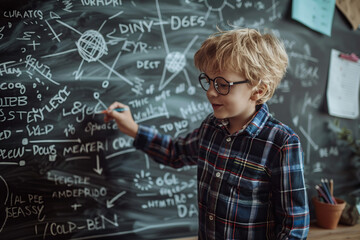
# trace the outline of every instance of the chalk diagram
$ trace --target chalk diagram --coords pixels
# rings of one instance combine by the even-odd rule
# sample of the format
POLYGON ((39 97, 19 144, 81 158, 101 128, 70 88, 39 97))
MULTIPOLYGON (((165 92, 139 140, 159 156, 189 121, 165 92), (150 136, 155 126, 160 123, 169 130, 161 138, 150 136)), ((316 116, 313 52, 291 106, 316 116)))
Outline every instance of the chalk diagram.
MULTIPOLYGON (((236 7, 230 3, 226 0, 205 0, 204 3, 208 10, 205 15, 205 20, 207 20, 211 13, 212 12, 217 12, 219 16, 220 21, 222 22, 224 21, 223 14, 222 12, 225 7, 230 7, 231 9, 240 8, 244 5, 245 8, 254 7, 258 10, 262 10, 265 9, 265 7, 264 3, 260 1, 254 2, 248 1, 236 0, 236 7)), ((270 13, 272 15, 268 18, 270 22, 272 22, 280 17, 281 19, 281 13, 277 13, 277 8, 280 4, 280 2, 275 0, 272 0, 271 6, 267 9, 266 9, 266 13, 270 13)))
MULTIPOLYGON (((51 13, 51 18, 56 20, 60 24, 68 28, 81 36, 79 38, 75 43, 77 48, 57 53, 44 56, 42 58, 52 57, 61 55, 77 51, 82 59, 77 71, 75 71, 75 79, 78 79, 82 76, 83 72, 81 69, 85 61, 89 63, 92 62, 97 62, 109 70, 109 74, 108 78, 110 77, 110 73, 114 74, 131 86, 133 86, 133 82, 132 82, 114 69, 114 68, 109 66, 101 60, 101 56, 107 55, 108 51, 107 44, 103 36, 100 32, 104 25, 106 24, 107 20, 102 23, 98 30, 88 30, 82 33, 76 29, 60 20, 60 16, 51 13)), ((116 58, 113 66, 117 63, 118 58, 116 58)), ((111 16, 109 19, 113 18, 115 16, 111 16)), ((122 12, 118 13, 121 14, 122 12)))
MULTIPOLYGON (((105 20, 97 30, 90 29, 84 32, 83 33, 71 26, 60 20, 61 17, 53 13, 50 17, 60 24, 68 28, 74 32, 80 35, 79 39, 75 42, 76 48, 53 54, 42 56, 44 58, 53 57, 74 52, 77 51, 82 59, 78 68, 75 72, 75 79, 80 79, 83 73, 81 69, 85 62, 91 63, 92 62, 97 62, 109 70, 108 79, 110 74, 114 74, 132 87, 134 83, 115 70, 114 67, 119 58, 121 51, 119 53, 111 67, 101 60, 102 56, 107 55, 108 51, 107 44, 101 32, 101 30, 108 20, 105 20)), ((189 95, 195 94, 195 88, 191 83, 188 72, 185 67, 186 65, 186 55, 187 53, 198 38, 198 35, 195 35, 183 52, 174 51, 170 51, 166 37, 164 27, 165 21, 163 23, 159 4, 157 0, 156 1, 156 5, 162 37, 166 53, 165 62, 158 90, 161 91, 182 71, 189 87, 187 91, 189 95), (170 76, 166 78, 167 72, 170 72, 170 76)), ((214 10, 218 11, 219 8, 214 8, 207 3, 210 9, 209 13, 214 10)), ((122 11, 117 14, 108 18, 110 19, 123 13, 122 11)), ((103 83, 104 87, 107 87, 108 83, 103 83)), ((225 0, 223 5, 227 5, 227 1, 225 0)))
POLYGON ((159 19, 161 32, 163 40, 166 53, 165 62, 165 66, 164 66, 160 82, 159 89, 160 91, 164 89, 180 72, 184 72, 183 73, 189 86, 187 91, 189 95, 195 94, 195 87, 191 83, 188 73, 185 67, 186 65, 186 55, 189 50, 196 41, 198 39, 198 35, 195 35, 186 48, 183 52, 171 52, 168 45, 165 33, 164 26, 162 25, 166 24, 163 22, 159 4, 158 0, 156 0, 156 5, 158 17, 159 19), (172 75, 165 80, 167 71, 169 71, 172 75))
POLYGON ((208 9, 208 10, 205 16, 205 20, 207 20, 212 11, 213 12, 218 12, 221 23, 223 20, 223 16, 222 11, 225 6, 229 6, 230 8, 235 9, 235 7, 226 0, 218 1, 220 0, 205 0, 205 4, 208 9))
POLYGON ((143 191, 146 191, 152 188, 154 184, 151 174, 148 170, 150 169, 150 163, 149 158, 145 153, 144 158, 145 156, 146 166, 146 171, 144 170, 140 170, 140 173, 136 173, 135 176, 134 180, 135 186, 139 189, 143 191))
POLYGON ((145 190, 149 190, 154 184, 152 180, 152 178, 150 172, 146 172, 143 170, 141 170, 139 174, 135 174, 134 182, 136 187, 143 191, 145 190))

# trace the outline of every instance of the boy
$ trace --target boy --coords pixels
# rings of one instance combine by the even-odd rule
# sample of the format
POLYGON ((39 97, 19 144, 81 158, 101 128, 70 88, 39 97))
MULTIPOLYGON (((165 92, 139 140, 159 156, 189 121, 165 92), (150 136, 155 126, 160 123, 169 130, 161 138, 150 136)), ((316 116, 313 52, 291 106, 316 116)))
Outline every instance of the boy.
POLYGON ((184 137, 173 139, 169 136, 160 134, 154 129, 136 124, 129 110, 121 113, 111 110, 129 106, 116 102, 109 107, 104 119, 106 122, 115 118, 120 131, 135 138, 134 146, 150 155, 157 162, 177 168, 188 164, 197 165, 199 222, 199 239, 306 239, 309 225, 309 211, 303 171, 303 154, 298 136, 288 127, 272 117, 265 102, 270 99, 286 71, 288 58, 283 45, 278 39, 269 34, 262 34, 252 29, 238 29, 216 33, 210 36, 196 53, 194 58, 195 66, 202 72, 199 77, 200 84, 206 92, 207 97, 213 108, 213 112, 202 123, 200 127, 184 137))

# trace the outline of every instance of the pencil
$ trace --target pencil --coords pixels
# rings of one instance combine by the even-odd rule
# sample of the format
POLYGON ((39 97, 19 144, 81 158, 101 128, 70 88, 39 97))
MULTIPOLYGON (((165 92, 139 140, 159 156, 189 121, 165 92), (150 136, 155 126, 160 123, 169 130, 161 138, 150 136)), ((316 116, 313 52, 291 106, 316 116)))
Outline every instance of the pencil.
POLYGON ((333 179, 330 179, 330 194, 333 195, 333 179))
POLYGON ((328 198, 319 185, 316 185, 315 187, 324 199, 326 202, 331 204, 330 200, 328 198))
POLYGON ((319 187, 317 186, 315 186, 316 189, 318 193, 319 201, 327 202, 326 199, 325 199, 320 191, 319 187))
POLYGON ((335 202, 334 202, 332 197, 331 196, 328 188, 327 187, 326 183, 324 179, 321 179, 322 189, 323 187, 322 191, 323 190, 327 197, 330 201, 331 204, 335 204, 335 202))
MULTIPOLYGON (((122 112, 127 111, 130 109, 128 108, 116 108, 111 111, 122 112)), ((95 114, 104 114, 108 112, 107 110, 103 110, 103 111, 96 112, 95 114)))
POLYGON ((337 204, 337 202, 333 194, 333 179, 330 179, 329 184, 329 191, 331 196, 334 203, 337 204))
POLYGON ((330 186, 329 182, 327 178, 325 178, 324 181, 327 188, 330 194, 331 194, 330 190, 330 186))

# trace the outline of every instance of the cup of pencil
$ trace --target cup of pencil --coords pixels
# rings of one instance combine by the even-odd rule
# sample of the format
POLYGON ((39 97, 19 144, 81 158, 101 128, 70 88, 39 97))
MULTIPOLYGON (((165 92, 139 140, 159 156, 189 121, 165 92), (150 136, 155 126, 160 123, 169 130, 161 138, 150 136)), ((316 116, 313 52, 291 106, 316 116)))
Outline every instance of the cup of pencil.
POLYGON ((318 193, 318 196, 312 198, 315 209, 317 225, 323 228, 330 229, 335 229, 337 226, 341 216, 342 212, 345 207, 346 203, 344 200, 334 197, 333 192, 333 180, 328 181, 328 179, 321 179, 321 184, 315 186, 318 193))

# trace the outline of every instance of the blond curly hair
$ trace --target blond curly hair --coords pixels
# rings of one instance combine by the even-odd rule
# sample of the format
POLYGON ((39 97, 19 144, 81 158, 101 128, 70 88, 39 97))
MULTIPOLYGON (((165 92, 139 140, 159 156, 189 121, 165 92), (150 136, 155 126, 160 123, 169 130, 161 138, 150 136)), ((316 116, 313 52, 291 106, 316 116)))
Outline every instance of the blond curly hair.
POLYGON ((195 65, 200 71, 205 72, 220 73, 224 71, 230 71, 238 73, 244 76, 249 80, 254 91, 261 89, 265 91, 261 98, 257 100, 257 104, 263 104, 272 97, 276 88, 285 74, 288 63, 288 57, 283 44, 278 38, 269 33, 263 34, 254 29, 243 28, 226 31, 220 30, 205 40, 199 50, 195 53, 194 60, 195 65))

